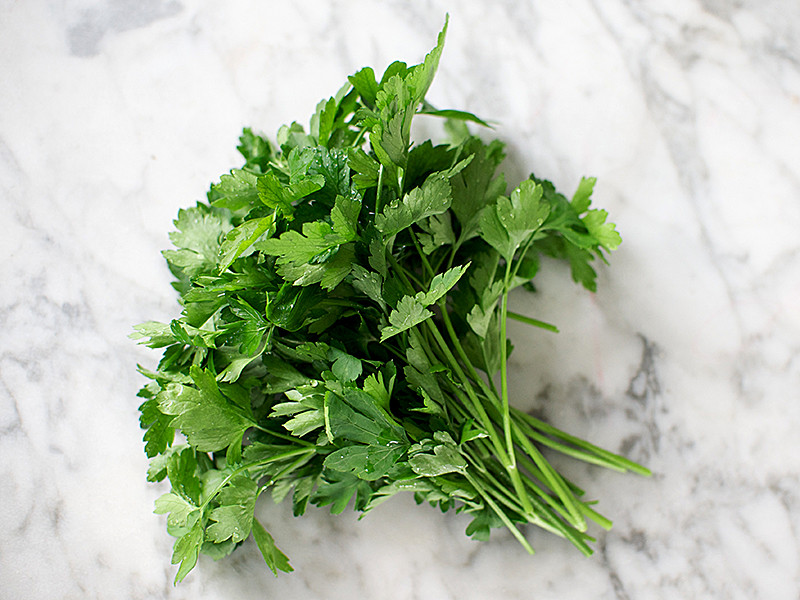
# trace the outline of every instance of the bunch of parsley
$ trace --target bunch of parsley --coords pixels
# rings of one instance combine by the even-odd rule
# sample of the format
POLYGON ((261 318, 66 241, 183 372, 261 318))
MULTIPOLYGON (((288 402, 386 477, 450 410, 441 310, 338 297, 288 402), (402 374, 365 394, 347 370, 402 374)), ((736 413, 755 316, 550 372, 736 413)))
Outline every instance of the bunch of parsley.
POLYGON ((507 310, 508 292, 520 286, 530 287, 543 254, 568 261, 574 279, 594 291, 596 274, 590 263, 621 242, 605 211, 589 208, 594 179, 583 179, 570 201, 533 174, 506 195, 507 183, 497 170, 504 157, 502 143, 470 136, 465 122, 485 123, 468 112, 435 109, 424 100, 442 53, 446 24, 433 51, 417 66, 393 62, 379 80, 369 66, 355 73, 343 89, 318 105, 307 132, 297 122, 278 130, 276 146, 245 128, 238 149, 247 161, 211 187, 207 201, 180 212, 170 237, 176 249, 164 251, 183 310, 169 325, 150 321, 136 327, 135 338, 164 352, 156 371, 140 370, 150 380, 141 391, 141 416, 150 481, 170 480, 171 490, 156 501, 156 512, 168 514, 167 529, 176 539, 172 563, 180 563, 176 583, 194 567, 201 552, 218 560, 252 535, 271 571, 292 571, 287 559, 254 514, 257 498, 267 491, 276 502, 291 496, 295 516, 303 514, 309 502, 340 514, 349 503, 364 513, 401 491, 413 492, 417 500, 471 515, 466 534, 484 541, 495 527, 507 527, 527 551, 534 552, 518 527, 530 523, 563 537, 589 555, 587 520, 608 528, 611 524, 583 499, 583 491, 556 470, 546 456, 552 451, 614 469, 648 473, 643 467, 564 432, 509 405, 506 364, 511 347, 505 332, 509 317, 553 331, 553 326, 507 310), (418 113, 445 117, 450 144, 411 143, 411 123, 418 113))

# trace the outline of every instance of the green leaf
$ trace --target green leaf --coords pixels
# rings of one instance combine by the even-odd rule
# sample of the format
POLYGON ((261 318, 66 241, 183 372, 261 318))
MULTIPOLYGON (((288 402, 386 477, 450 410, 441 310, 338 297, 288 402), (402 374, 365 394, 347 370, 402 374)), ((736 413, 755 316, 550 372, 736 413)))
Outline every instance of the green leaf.
POLYGON ((324 253, 320 255, 323 260, 318 264, 310 264, 299 261, 288 261, 279 260, 278 272, 286 281, 291 283, 295 286, 308 286, 319 283, 324 290, 332 290, 348 276, 352 270, 355 257, 355 249, 353 244, 349 243, 338 247, 331 247, 324 253))
POLYGON ((375 224, 377 229, 387 238, 428 217, 445 212, 450 207, 451 199, 451 192, 450 185, 447 179, 438 175, 431 175, 422 186, 414 189, 401 200, 397 200, 385 208, 380 215, 375 215, 375 224))
POLYGON ((237 258, 245 254, 262 235, 269 231, 274 224, 274 218, 271 216, 258 219, 253 219, 246 221, 239 226, 228 232, 220 247, 219 266, 220 271, 227 269, 237 258))
POLYGON ((461 149, 462 155, 472 156, 472 160, 462 171, 451 179, 452 195, 452 209, 461 227, 459 239, 462 243, 478 233, 481 214, 484 208, 493 204, 499 195, 505 193, 505 182, 502 176, 495 178, 495 172, 504 158, 503 144, 496 140, 486 145, 478 138, 472 137, 465 140, 461 149))
POLYGON ((380 274, 370 271, 360 265, 356 264, 352 267, 353 283, 353 287, 364 294, 385 309, 386 305, 383 297, 382 286, 382 279, 380 274))
POLYGON ((405 168, 407 161, 407 156, 410 143, 410 133, 411 111, 397 113, 384 122, 378 123, 373 129, 373 133, 370 138, 373 148, 385 166, 395 166, 405 168))
POLYGON ((338 102, 332 97, 326 100, 322 100, 318 103, 316 111, 312 117, 310 129, 311 135, 317 138, 319 144, 326 147, 333 128, 338 107, 338 102))
POLYGON ((342 382, 350 382, 355 380, 362 374, 362 361, 351 355, 334 347, 330 347, 328 355, 329 359, 333 361, 331 369, 335 377, 342 382))
POLYGON ((261 348, 264 336, 270 328, 270 324, 262 314, 240 298, 231 297, 230 302, 231 313, 239 320, 230 322, 225 326, 230 335, 230 343, 239 345, 240 352, 247 358, 254 358, 261 348))
POLYGON ((408 77, 409 85, 413 91, 413 96, 415 105, 421 102, 424 98, 434 78, 444 46, 447 29, 448 28, 449 16, 447 16, 443 27, 438 36, 436 47, 429 53, 426 56, 423 63, 412 68, 408 77))
POLYGON ((350 168, 348 162, 348 154, 343 150, 318 147, 314 149, 313 157, 308 167, 308 177, 314 181, 322 181, 323 185, 314 196, 330 206, 334 202, 337 196, 350 197, 350 168))
POLYGON ((332 233, 343 243, 353 241, 357 238, 357 227, 361 204, 360 199, 356 198, 348 198, 340 195, 336 197, 335 204, 331 212, 332 233))
POLYGON ((616 232, 614 224, 606 221, 608 215, 607 211, 600 209, 589 210, 582 220, 589 232, 597 241, 602 246, 610 251, 615 250, 621 242, 621 238, 618 232, 616 232))
POLYGON ((180 448, 173 448, 168 458, 166 466, 167 476, 170 482, 173 492, 176 492, 190 501, 195 504, 199 503, 201 485, 198 475, 198 466, 195 451, 189 447, 184 446, 180 448))
POLYGON ((450 473, 464 473, 468 466, 466 461, 453 444, 440 444, 435 446, 432 453, 419 453, 409 458, 409 464, 414 472, 421 476, 434 477, 450 473))
POLYGON ((431 216, 430 218, 421 222, 420 226, 426 232, 419 235, 419 239, 425 253, 429 255, 434 251, 442 246, 454 244, 456 240, 455 234, 452 227, 450 212, 446 212, 441 214, 431 216))
POLYGON ((424 108, 417 113, 462 121, 472 122, 488 128, 492 128, 490 124, 489 124, 472 113, 464 111, 451 109, 439 110, 428 108, 424 108))
POLYGON ((282 184, 274 173, 270 171, 257 179, 257 189, 258 197, 265 205, 282 214, 287 218, 291 219, 294 211, 293 203, 294 197, 289 189, 282 184))
POLYGON ((428 306, 434 304, 452 289, 469 267, 471 263, 469 263, 451 268, 443 273, 438 273, 431 281, 429 291, 421 295, 419 293, 415 298, 424 306, 428 306))
POLYGON ((380 404, 378 400, 362 390, 345 387, 339 393, 329 392, 325 395, 325 408, 330 426, 330 431, 334 439, 366 444, 372 444, 378 441, 383 444, 393 441, 406 442, 406 436, 404 428, 396 422, 380 404))
POLYGON ((167 250, 162 253, 170 264, 191 276, 204 272, 212 272, 216 269, 221 240, 231 228, 231 224, 207 207, 199 204, 194 208, 180 210, 174 223, 177 229, 169 234, 170 240, 179 250, 167 250))
POLYGON ((370 67, 365 67, 348 77, 348 79, 360 96, 365 105, 370 108, 374 108, 376 93, 377 95, 378 87, 373 69, 370 67))
POLYGON ((465 533, 473 539, 481 541, 488 541, 490 538, 491 529, 502 527, 503 523, 499 516, 491 509, 487 507, 479 511, 473 512, 474 518, 467 527, 465 533))
POLYGON ((285 392, 309 384, 313 383, 313 381, 301 373, 290 364, 273 355, 265 355, 263 361, 268 373, 264 376, 264 391, 272 394, 285 392))
POLYGON ((358 510, 365 505, 372 492, 369 482, 349 473, 334 471, 326 471, 317 488, 311 497, 311 502, 319 507, 330 506, 331 514, 340 514, 345 510, 349 502, 355 497, 355 509, 358 510))
POLYGON ((389 315, 389 325, 381 329, 381 343, 387 339, 421 323, 434 314, 425 308, 435 303, 446 294, 458 281, 470 265, 466 264, 452 268, 443 273, 437 274, 432 280, 428 292, 418 292, 415 296, 405 296, 401 298, 396 307, 389 315))
POLYGON ((325 422, 322 410, 307 410, 294 417, 284 424, 284 428, 290 431, 295 437, 302 437, 308 433, 324 426, 325 422))
POLYGON ((134 332, 129 335, 129 338, 135 340, 143 340, 138 342, 151 348, 160 348, 168 346, 176 342, 175 336, 172 333, 169 325, 155 321, 147 321, 133 327, 134 332))
POLYGON ((174 527, 186 527, 190 517, 199 511, 199 508, 190 503, 182 497, 172 492, 169 492, 159 497, 155 502, 154 514, 168 514, 168 525, 174 527))
POLYGON ((389 325, 381 329, 381 343, 390 338, 423 322, 427 319, 433 316, 433 313, 425 308, 418 300, 411 296, 404 296, 398 303, 397 308, 393 309, 389 316, 389 325))
POLYGON ((317 288, 299 287, 286 283, 277 292, 267 293, 266 316, 267 320, 278 327, 291 331, 295 331, 301 328, 308 318, 311 312, 324 297, 321 291, 317 288))
MULTIPOLYGON (((385 410, 389 410, 390 402, 390 390, 387 389, 384 383, 383 374, 381 373, 373 373, 364 379, 364 391, 374 398, 378 402, 379 406, 385 410)), ((393 376, 390 382, 390 388, 393 382, 393 376)))
POLYGON ((348 163, 350 167, 354 172, 353 178, 353 182, 358 189, 364 189, 376 186, 378 179, 380 168, 380 164, 367 154, 360 148, 352 148, 348 154, 348 163))
POLYGON ((354 445, 345 447, 335 451, 326 457, 324 463, 325 467, 336 471, 347 472, 367 481, 373 481, 387 476, 390 470, 405 453, 406 445, 395 442, 391 442, 386 445, 354 445))
POLYGON ((596 178, 592 177, 588 178, 582 177, 578 187, 571 201, 571 205, 577 214, 581 214, 588 210, 591 203, 591 197, 596 180, 596 178))
POLYGON ((241 436, 242 432, 254 424, 253 420, 232 404, 220 393, 213 376, 198 367, 192 367, 190 372, 197 388, 171 383, 158 397, 160 409, 166 414, 175 416, 170 425, 181 430, 188 439, 190 444, 201 451, 206 452, 222 450, 241 436))
POLYGON ((269 162, 273 153, 270 144, 267 139, 254 133, 251 128, 244 128, 242 134, 239 139, 240 143, 236 148, 246 160, 246 167, 257 167, 262 172, 266 171, 269 162))
POLYGON ((253 207, 258 200, 258 191, 256 186, 258 178, 254 173, 240 169, 234 169, 228 174, 222 175, 219 183, 212 186, 211 191, 212 205, 234 211, 246 210, 253 207))
POLYGON ((171 563, 176 564, 181 563, 174 581, 175 585, 184 579, 187 574, 193 569, 197 562, 201 545, 203 541, 203 531, 202 522, 198 520, 190 529, 190 530, 175 542, 171 563))
POLYGON ((260 523, 259 521, 254 519, 252 525, 252 531, 253 537, 267 565, 276 577, 277 571, 290 572, 294 570, 291 566, 286 555, 276 547, 274 540, 272 537, 260 523))
POLYGON ((500 221, 508 232, 513 243, 518 247, 534 231, 542 226, 549 212, 549 206, 540 202, 543 190, 531 180, 525 180, 513 191, 509 199, 499 198, 496 207, 497 213, 500 221))
POLYGON ((340 245, 338 238, 332 239, 333 233, 331 226, 323 220, 303 223, 302 233, 291 230, 284 233, 278 238, 272 238, 265 240, 259 245, 259 249, 267 254, 277 256, 280 264, 298 263, 299 265, 316 264, 322 263, 331 258, 330 250, 340 245))
POLYGON ((249 536, 253 523, 253 516, 258 486, 255 481, 244 475, 236 475, 229 480, 216 497, 220 505, 209 513, 209 518, 212 522, 206 529, 206 535, 213 542, 222 542, 230 538, 234 543, 241 542, 249 536))
POLYGON ((285 280, 296 285, 306 286, 319 282, 325 289, 333 289, 349 274, 353 266, 354 250, 349 243, 356 239, 357 235, 356 231, 358 216, 361 206, 358 200, 337 196, 331 215, 332 224, 322 221, 305 222, 302 227, 302 233, 292 230, 286 232, 278 238, 265 239, 257 247, 264 253, 278 257, 278 271, 285 280))
POLYGON ((486 308, 476 303, 467 315, 466 319, 472 330, 482 339, 486 337, 490 323, 494 313, 495 306, 493 305, 486 308))
POLYGON ((171 425, 172 417, 161 412, 156 398, 150 398, 139 406, 140 416, 139 420, 141 428, 146 430, 143 437, 145 444, 145 454, 151 458, 163 452, 172 444, 174 437, 174 430, 171 425))
POLYGON ((537 185, 532 180, 525 180, 512 193, 510 198, 499 197, 494 207, 484 211, 480 220, 480 234, 483 239, 499 252, 502 257, 508 261, 512 260, 517 249, 536 231, 542 226, 549 213, 549 205, 540 202, 543 192, 542 187, 537 185))
POLYGON ((237 545, 231 539, 218 543, 205 539, 200 549, 201 554, 211 557, 213 560, 217 561, 231 554, 236 549, 237 545))

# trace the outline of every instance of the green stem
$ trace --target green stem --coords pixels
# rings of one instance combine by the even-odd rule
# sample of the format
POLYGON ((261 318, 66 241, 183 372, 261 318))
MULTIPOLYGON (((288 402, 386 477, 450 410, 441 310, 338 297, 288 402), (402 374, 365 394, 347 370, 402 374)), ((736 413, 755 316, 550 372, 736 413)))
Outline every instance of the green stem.
POLYGON ((298 444, 303 445, 307 447, 316 449, 318 447, 316 445, 303 439, 286 434, 282 434, 266 428, 254 423, 253 427, 267 434, 280 439, 298 444))
POLYGON ((483 499, 486 504, 492 509, 525 549, 531 554, 534 554, 534 550, 518 529, 508 517, 506 514, 494 501, 479 482, 466 471, 464 476, 476 490, 483 499))
POLYGON ((516 469, 516 460, 511 433, 510 412, 508 392, 507 373, 507 343, 506 336, 507 314, 508 289, 511 266, 511 263, 506 263, 506 270, 503 294, 501 299, 500 322, 500 380, 503 426, 507 448, 512 466, 516 469))
POLYGON ((535 319, 526 316, 512 311, 507 311, 507 316, 512 319, 540 328, 550 331, 554 333, 559 333, 558 328, 554 325, 535 319))
POLYGON ((361 128, 359 132, 352 145, 353 148, 360 148, 363 142, 363 139, 367 131, 367 129, 365 128, 361 128))
POLYGON ((534 428, 542 432, 570 443, 596 455, 611 463, 616 464, 618 468, 630 470, 636 473, 647 476, 651 476, 651 471, 645 467, 626 458, 608 451, 582 439, 562 431, 557 428, 542 421, 518 409, 514 409, 515 416, 529 427, 534 428))
POLYGON ((532 459, 544 476, 544 480, 553 491, 559 496, 570 515, 570 522, 577 528, 583 532, 586 528, 586 523, 583 516, 576 506, 574 497, 567 488, 566 484, 560 475, 547 461, 533 444, 528 437, 521 432, 516 424, 514 424, 514 429, 517 434, 517 439, 525 451, 532 459))
MULTIPOLYGON (((466 393, 478 414, 480 421, 492 440, 495 452, 507 471, 520 501, 526 512, 532 514, 533 508, 525 491, 521 476, 515 464, 507 453, 480 399, 475 392, 471 381, 464 372, 439 331, 429 318, 426 322, 441 349, 445 354, 452 368, 463 385, 466 393)), ((513 442, 509 447, 513 453, 513 442)))
POLYGON ((315 452, 315 449, 309 448, 302 448, 289 451, 264 459, 243 465, 233 471, 222 480, 213 491, 199 507, 202 513, 209 503, 233 477, 253 467, 262 466, 271 462, 274 462, 302 454, 307 454, 315 452))
POLYGON ((376 193, 375 212, 376 215, 380 213, 380 202, 382 193, 384 168, 382 163, 379 168, 376 193))
POLYGON ((435 272, 431 266, 429 261, 422 248, 417 235, 413 230, 409 229, 411 236, 413 242, 423 265, 432 279, 435 275, 435 272))
MULTIPOLYGON (((506 441, 506 448, 504 448, 480 399, 475 392, 472 381, 464 372, 460 364, 432 320, 428 319, 425 323, 447 360, 451 368, 463 385, 464 390, 477 413, 478 418, 488 433, 495 448, 495 452, 506 468, 521 502, 526 512, 532 513, 533 508, 525 491, 524 485, 514 459, 514 446, 508 433, 506 441)), ((404 271, 392 256, 390 256, 394 266, 412 294, 416 292, 406 277, 404 271)), ((467 358, 456 336, 450 336, 455 337, 454 344, 460 351, 466 364, 471 371, 477 375, 476 371, 467 358)), ((446 305, 440 304, 443 316, 447 316, 446 305)), ((483 380, 478 377, 478 384, 485 386, 483 380)), ((421 252, 423 263, 427 265, 427 260, 421 252)))
MULTIPOLYGON (((565 538, 570 541, 586 555, 593 553, 586 543, 586 540, 595 541, 589 535, 576 529, 569 524, 564 522, 554 511, 557 507, 553 505, 549 508, 538 499, 534 497, 533 500, 536 505, 537 512, 532 516, 527 517, 529 522, 550 532, 565 538)), ((504 489, 501 482, 497 480, 491 472, 485 473, 485 477, 492 483, 500 489, 504 489)), ((544 496, 545 500, 553 501, 549 496, 544 496)), ((529 485, 533 485, 531 481, 529 485)))

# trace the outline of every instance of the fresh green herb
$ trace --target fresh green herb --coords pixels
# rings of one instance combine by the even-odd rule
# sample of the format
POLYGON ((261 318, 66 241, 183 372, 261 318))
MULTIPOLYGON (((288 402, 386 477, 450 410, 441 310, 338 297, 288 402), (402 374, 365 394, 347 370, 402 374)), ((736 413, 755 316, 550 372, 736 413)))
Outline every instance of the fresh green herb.
POLYGON ((340 513, 348 504, 365 513, 398 492, 412 492, 417 500, 472 515, 466 534, 485 541, 494 527, 507 527, 528 552, 534 552, 520 527, 530 523, 567 539, 585 554, 591 554, 588 521, 610 527, 575 484, 560 474, 547 457, 554 452, 613 469, 648 474, 646 469, 513 408, 508 390, 506 320, 510 318, 554 332, 555 326, 508 310, 509 292, 532 283, 542 255, 568 261, 575 281, 594 291, 596 274, 590 262, 615 249, 621 240, 604 210, 590 208, 594 179, 582 179, 571 201, 533 174, 506 195, 506 181, 496 172, 504 157, 502 143, 471 136, 465 123, 487 124, 467 111, 433 109, 425 100, 443 49, 446 25, 434 50, 417 66, 393 62, 378 81, 370 67, 358 71, 336 95, 319 103, 308 131, 296 123, 280 128, 276 145, 245 128, 238 148, 246 162, 211 186, 207 201, 179 212, 171 238, 176 249, 164 252, 180 296, 181 316, 168 324, 150 322, 137 326, 134 336, 150 347, 164 349, 160 363, 141 391, 141 418, 151 481, 170 480, 171 490, 156 501, 156 513, 167 514, 167 531, 176 538, 172 562, 178 564, 177 583, 196 565, 200 553, 221 559, 251 535, 272 572, 292 570, 287 559, 254 515, 257 499, 266 491, 278 502, 290 496, 295 515, 303 515, 309 503, 340 513), (411 143, 412 118, 421 114, 445 118, 452 140, 447 144, 411 143))

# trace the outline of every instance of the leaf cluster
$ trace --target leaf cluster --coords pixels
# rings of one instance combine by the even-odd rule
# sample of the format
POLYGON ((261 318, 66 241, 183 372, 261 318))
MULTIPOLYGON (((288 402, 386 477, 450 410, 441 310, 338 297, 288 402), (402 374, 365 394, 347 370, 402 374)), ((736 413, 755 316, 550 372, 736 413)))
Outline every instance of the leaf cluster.
POLYGON ((274 143, 246 128, 239 141, 244 163, 212 185, 206 200, 179 212, 170 239, 176 248, 164 252, 183 311, 170 323, 147 322, 136 327, 135 339, 164 353, 155 371, 140 370, 149 380, 142 390, 141 419, 151 481, 169 480, 171 490, 156 501, 156 513, 167 514, 167 529, 176 539, 172 561, 178 565, 176 583, 194 567, 201 553, 221 559, 251 535, 272 572, 291 570, 288 560, 254 514, 257 498, 266 491, 276 502, 289 498, 298 517, 312 504, 340 514, 349 504, 364 514, 400 491, 413 493, 418 501, 472 515, 466 534, 484 541, 494 527, 506 527, 532 552, 520 526, 529 523, 564 537, 588 554, 587 521, 611 524, 592 509, 579 487, 559 474, 544 455, 551 450, 622 471, 645 469, 512 408, 508 402, 505 365, 509 348, 504 325, 510 317, 552 330, 553 326, 506 311, 509 291, 532 282, 543 254, 567 261, 574 279, 593 291, 597 277, 591 263, 615 248, 621 240, 603 210, 590 208, 594 179, 583 179, 570 200, 533 174, 510 192, 498 169, 504 157, 502 144, 470 135, 465 123, 487 124, 469 112, 435 109, 425 100, 443 49, 446 24, 433 51, 417 66, 393 62, 378 80, 371 67, 359 70, 337 94, 320 102, 307 130, 297 122, 279 129, 274 143), (411 143, 411 122, 418 114, 444 118, 454 136, 448 144, 411 143))

